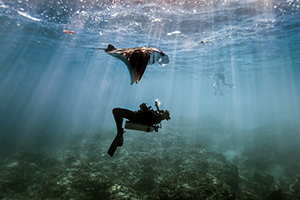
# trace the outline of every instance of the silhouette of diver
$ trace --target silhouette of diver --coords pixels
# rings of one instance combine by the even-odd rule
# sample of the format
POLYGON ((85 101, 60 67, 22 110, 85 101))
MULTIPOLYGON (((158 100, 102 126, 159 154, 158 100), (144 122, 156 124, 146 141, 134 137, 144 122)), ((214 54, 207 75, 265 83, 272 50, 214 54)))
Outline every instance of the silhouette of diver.
POLYGON ((220 91, 220 94, 223 95, 223 93, 221 89, 220 88, 220 81, 224 84, 222 85, 229 86, 231 88, 232 88, 236 87, 232 84, 226 83, 225 81, 225 77, 223 73, 215 73, 214 77, 213 78, 214 83, 213 86, 215 90, 215 94, 214 92, 215 96, 217 93, 217 91, 220 91))
POLYGON ((162 120, 167 120, 171 119, 170 114, 168 110, 159 110, 158 104, 156 100, 155 105, 157 109, 155 112, 151 107, 152 106, 147 107, 146 103, 142 103, 140 106, 140 110, 136 111, 132 111, 127 109, 121 108, 114 108, 112 111, 116 123, 117 131, 117 135, 111 145, 108 151, 108 154, 112 157, 118 146, 122 146, 123 144, 123 135, 125 132, 123 128, 122 127, 123 122, 123 118, 127 119, 131 122, 142 125, 149 126, 156 126, 156 131, 158 131, 158 127, 155 125, 161 123, 162 120))

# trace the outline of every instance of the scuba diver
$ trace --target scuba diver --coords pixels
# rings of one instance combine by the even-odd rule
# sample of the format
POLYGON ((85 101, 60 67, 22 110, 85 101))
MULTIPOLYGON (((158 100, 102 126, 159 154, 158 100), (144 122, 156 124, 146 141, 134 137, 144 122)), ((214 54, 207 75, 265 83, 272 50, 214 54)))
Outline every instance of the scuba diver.
POLYGON ((235 87, 234 84, 230 84, 225 82, 225 77, 223 73, 218 73, 220 72, 216 73, 215 74, 213 78, 214 83, 213 86, 215 90, 214 96, 215 95, 217 94, 217 91, 220 91, 220 94, 223 95, 222 89, 221 91, 220 89, 220 80, 223 84, 223 85, 231 87, 229 88, 233 88, 235 87))
POLYGON ((125 132, 123 128, 122 127, 123 122, 123 118, 127 119, 130 121, 126 121, 125 126, 126 129, 130 129, 142 131, 150 132, 154 130, 158 133, 158 128, 161 128, 161 124, 160 124, 162 120, 167 120, 171 119, 170 114, 168 110, 160 110, 159 107, 159 102, 155 100, 155 105, 157 109, 155 112, 151 107, 152 106, 147 107, 146 103, 142 103, 139 107, 140 107, 140 110, 136 111, 132 111, 127 109, 121 108, 114 108, 112 111, 116 123, 117 131, 117 135, 111 145, 108 151, 108 153, 111 157, 113 156, 115 152, 117 147, 123 145, 123 135, 125 132))

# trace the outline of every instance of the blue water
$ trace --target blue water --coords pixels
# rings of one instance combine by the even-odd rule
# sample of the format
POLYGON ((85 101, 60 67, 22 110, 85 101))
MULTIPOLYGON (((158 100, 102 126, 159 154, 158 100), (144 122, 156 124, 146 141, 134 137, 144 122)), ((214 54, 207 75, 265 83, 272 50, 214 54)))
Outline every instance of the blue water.
POLYGON ((208 115, 213 117, 221 123, 244 129, 251 129, 266 123, 276 123, 286 121, 300 121, 299 89, 300 39, 300 6, 298 1, 222 1, 202 3, 198 2, 180 1, 169 3, 124 1, 117 3, 102 1, 94 2, 76 1, 72 2, 58 1, 0 1, 0 41, 1 45, 0 60, 0 103, 0 131, 3 138, 9 135, 20 136, 29 136, 33 133, 44 132, 66 134, 95 132, 102 127, 115 128, 111 110, 115 107, 125 107, 136 111, 140 103, 145 102, 153 105, 155 99, 162 101, 162 108, 170 110, 173 120, 168 125, 173 126, 178 125, 181 117, 196 117, 208 115), (120 61, 99 50, 90 49, 90 47, 105 47, 110 43, 119 48, 124 48, 140 46, 149 46, 158 48, 169 54, 170 62, 167 66, 152 65, 148 67, 140 83, 132 86, 126 66, 120 61), (214 95, 212 76, 219 71, 223 71, 227 81, 236 85, 234 89, 222 88, 224 95, 214 95), (74 30, 74 35, 65 34, 63 30, 74 30), (201 40, 208 40, 205 44, 201 40))
POLYGON ((222 1, 206 3, 191 3, 184 1, 169 3, 142 3, 131 1, 125 1, 120 3, 100 2, 28 1, 0 1, 1 41, 1 108, 1 132, 15 131, 28 133, 40 128, 66 132, 84 131, 88 128, 94 130, 113 121, 110 110, 117 106, 137 109, 141 102, 153 103, 155 99, 161 100, 163 107, 169 109, 174 118, 184 116, 196 116, 207 114, 242 128, 252 128, 267 122, 287 120, 298 120, 300 115, 299 98, 299 76, 300 34, 299 1, 222 1), (125 64, 109 56, 104 51, 88 49, 91 47, 106 47, 109 42, 119 48, 142 46, 158 47, 169 55, 170 63, 163 67, 156 65, 149 66, 139 85, 129 86, 129 77, 125 64), (229 91, 224 87, 224 96, 214 95, 212 77, 219 68, 223 70, 227 81, 235 83, 236 88, 229 91), (73 35, 63 34, 64 29, 75 31, 73 35), (206 44, 201 43, 202 39, 209 40, 206 44))
MULTIPOLYGON (((254 139, 254 144, 268 146, 268 152, 278 148, 282 151, 283 158, 298 154, 300 140, 294 135, 299 135, 300 109, 300 4, 298 0, 285 0, 204 1, 135 1, 131 0, 115 1, 92 1, 78 0, 74 1, 22 0, 18 1, 0 0, 0 152, 4 155, 26 145, 28 141, 36 141, 42 146, 49 145, 52 137, 57 142, 77 136, 105 135, 109 141, 99 154, 106 155, 106 150, 116 131, 111 110, 118 106, 138 111, 140 103, 145 102, 152 106, 157 98, 161 101, 161 109, 169 109, 172 120, 163 122, 160 138, 180 134, 184 136, 187 143, 196 143, 201 135, 211 139, 199 145, 223 151, 229 160, 239 153, 231 144, 243 143, 241 137, 265 135, 269 140, 254 139), (130 85, 130 76, 124 63, 100 50, 92 48, 104 48, 111 43, 117 48, 124 48, 146 46, 158 48, 168 54, 171 62, 163 67, 158 64, 148 66, 139 84, 130 85), (224 95, 215 94, 213 77, 216 72, 222 72, 226 78, 226 82, 235 84, 235 89, 220 85, 224 95), (62 30, 72 30, 74 34, 65 34, 62 30), (272 145, 266 143, 272 138, 272 145)), ((116 155, 125 155, 130 146, 124 146, 116 155)), ((287 163, 297 161, 292 157, 288 162, 283 160, 277 163, 287 163)), ((293 169, 281 166, 294 176, 293 169)), ((281 175, 274 171, 273 175, 277 178, 281 175)), ((130 133, 125 140, 132 140, 130 133)), ((133 152, 139 152, 139 148, 135 148, 133 152)))

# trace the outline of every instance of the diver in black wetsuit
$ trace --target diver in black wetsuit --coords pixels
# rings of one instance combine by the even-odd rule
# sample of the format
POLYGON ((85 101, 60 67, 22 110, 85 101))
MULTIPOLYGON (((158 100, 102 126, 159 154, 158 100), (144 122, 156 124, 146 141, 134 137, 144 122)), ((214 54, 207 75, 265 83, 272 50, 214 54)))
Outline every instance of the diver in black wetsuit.
POLYGON ((231 88, 232 88, 236 87, 232 84, 226 83, 225 81, 225 77, 223 73, 215 73, 214 77, 213 78, 214 82, 213 86, 215 89, 215 93, 214 93, 216 96, 217 92, 217 91, 221 91, 220 92, 222 96, 223 94, 222 90, 220 90, 220 79, 221 81, 223 84, 223 85, 228 86, 231 88))
POLYGON ((127 109, 121 108, 114 108, 112 112, 114 112, 113 113, 117 128, 117 135, 110 147, 108 151, 109 156, 113 156, 114 153, 117 147, 118 146, 122 146, 123 144, 123 138, 124 130, 122 127, 123 122, 123 118, 127 119, 131 122, 143 125, 152 126, 156 125, 154 124, 158 124, 163 120, 167 120, 171 119, 170 115, 168 110, 159 110, 157 102, 155 102, 155 107, 156 105, 157 110, 155 111, 149 107, 144 103, 143 102, 140 106, 140 110, 136 111, 132 111, 127 109))

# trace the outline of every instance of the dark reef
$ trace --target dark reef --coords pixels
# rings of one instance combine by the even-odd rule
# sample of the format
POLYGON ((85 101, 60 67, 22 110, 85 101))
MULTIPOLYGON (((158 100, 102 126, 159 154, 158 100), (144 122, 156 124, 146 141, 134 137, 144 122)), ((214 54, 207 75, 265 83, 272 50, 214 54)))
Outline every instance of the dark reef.
POLYGON ((230 130, 225 127, 203 127, 198 135, 192 130, 180 130, 180 128, 172 127, 158 133, 126 132, 124 146, 119 148, 112 159, 106 152, 115 132, 101 133, 90 136, 74 136, 72 140, 61 142, 55 146, 51 143, 42 147, 34 144, 41 142, 32 140, 31 142, 9 155, 2 154, 0 169, 0 199, 96 199, 108 200, 115 199, 177 200, 210 199, 235 200, 257 200, 261 199, 274 200, 279 200, 283 199, 292 200, 300 199, 300 159, 298 153, 300 149, 299 128, 296 124, 275 125, 273 124, 252 130, 230 130), (207 134, 201 133, 206 129, 207 134))

